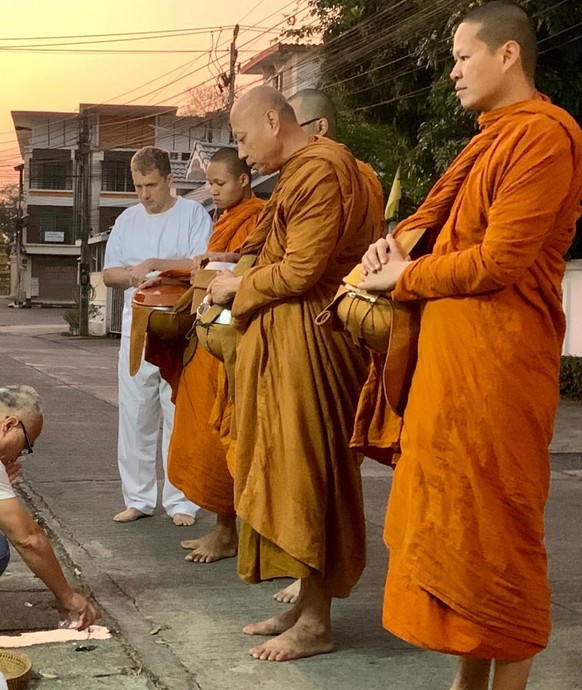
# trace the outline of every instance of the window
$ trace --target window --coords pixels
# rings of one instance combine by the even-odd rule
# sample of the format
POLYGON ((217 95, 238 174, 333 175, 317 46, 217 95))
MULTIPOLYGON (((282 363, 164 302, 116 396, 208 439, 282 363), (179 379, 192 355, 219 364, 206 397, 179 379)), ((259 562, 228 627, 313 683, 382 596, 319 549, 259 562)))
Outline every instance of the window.
POLYGON ((30 163, 30 188, 37 190, 73 190, 73 166, 70 150, 54 149, 35 149, 30 163))
POLYGON ((133 152, 122 152, 106 151, 104 155, 104 159, 102 163, 102 191, 125 192, 133 192, 135 191, 131 174, 130 163, 133 152))
POLYGON ((27 242, 31 243, 54 244, 74 244, 73 229, 73 211, 72 207, 43 206, 33 206, 29 205, 27 210, 29 217, 27 223, 27 242))

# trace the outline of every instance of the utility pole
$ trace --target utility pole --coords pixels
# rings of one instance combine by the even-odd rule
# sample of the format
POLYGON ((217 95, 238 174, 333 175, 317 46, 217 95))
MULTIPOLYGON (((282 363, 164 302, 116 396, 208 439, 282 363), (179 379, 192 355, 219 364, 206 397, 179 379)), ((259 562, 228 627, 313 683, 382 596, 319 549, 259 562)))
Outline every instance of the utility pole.
POLYGON ((81 244, 78 275, 79 295, 79 335, 86 337, 89 333, 88 323, 89 319, 90 284, 90 256, 89 251, 90 217, 91 208, 90 199, 91 171, 91 158, 90 131, 87 112, 83 111, 79 117, 79 130, 78 149, 76 153, 77 168, 76 185, 75 189, 76 221, 81 244))
POLYGON ((23 210, 24 186, 23 182, 24 164, 20 164, 13 169, 19 173, 18 194, 16 212, 15 232, 14 241, 14 249, 16 257, 16 282, 14 300, 14 306, 21 306, 22 276, 22 265, 23 231, 24 224, 23 215, 23 210))
POLYGON ((236 46, 236 42, 239 32, 239 25, 237 24, 234 28, 232 41, 230 45, 230 60, 228 84, 229 88, 227 104, 228 111, 230 111, 234 103, 235 91, 236 68, 238 53, 236 46))

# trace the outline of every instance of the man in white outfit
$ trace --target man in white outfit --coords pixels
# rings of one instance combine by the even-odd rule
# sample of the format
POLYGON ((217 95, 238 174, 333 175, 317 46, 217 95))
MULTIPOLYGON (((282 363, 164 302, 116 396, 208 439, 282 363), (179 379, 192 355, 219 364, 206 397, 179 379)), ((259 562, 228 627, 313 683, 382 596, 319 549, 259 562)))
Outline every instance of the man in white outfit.
POLYGON ((163 507, 176 525, 192 525, 198 508, 167 480, 167 453, 173 425, 174 411, 169 384, 162 378, 157 367, 143 360, 136 377, 129 375, 129 348, 131 325, 131 302, 134 291, 150 272, 171 269, 190 269, 192 257, 205 252, 212 225, 210 217, 200 204, 171 194, 172 177, 168 152, 155 147, 145 147, 134 155, 131 162, 132 176, 140 204, 126 209, 116 221, 107 244, 103 276, 105 285, 125 289, 121 344, 119 355, 119 414, 118 463, 126 509, 114 516, 116 522, 129 522, 153 514, 157 501, 156 463, 157 442, 161 416, 163 420, 162 453, 164 470, 163 507))

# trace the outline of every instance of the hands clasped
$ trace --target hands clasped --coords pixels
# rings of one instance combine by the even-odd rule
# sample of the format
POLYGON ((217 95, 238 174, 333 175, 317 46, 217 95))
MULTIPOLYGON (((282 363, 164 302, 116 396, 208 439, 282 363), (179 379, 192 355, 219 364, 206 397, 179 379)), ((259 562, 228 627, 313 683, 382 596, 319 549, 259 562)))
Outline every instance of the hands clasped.
POLYGON ((155 260, 150 258, 146 259, 130 269, 130 285, 134 287, 140 286, 145 280, 147 275, 156 269, 154 264, 155 260))
POLYGON ((381 238, 369 247, 362 259, 362 280, 357 287, 369 291, 388 291, 394 288, 400 276, 410 262, 410 258, 404 254, 398 242, 389 234, 387 238, 381 238))

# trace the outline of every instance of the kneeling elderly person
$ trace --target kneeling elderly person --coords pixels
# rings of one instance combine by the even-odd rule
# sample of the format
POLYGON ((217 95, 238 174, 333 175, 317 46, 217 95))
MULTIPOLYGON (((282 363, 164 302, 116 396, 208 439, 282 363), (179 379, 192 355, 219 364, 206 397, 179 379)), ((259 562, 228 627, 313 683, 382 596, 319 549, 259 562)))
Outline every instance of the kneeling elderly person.
POLYGON ((61 612, 70 616, 75 628, 82 630, 87 628, 95 621, 97 614, 92 604, 82 595, 73 590, 66 579, 45 532, 35 522, 13 490, 11 482, 20 474, 19 456, 32 453, 34 443, 41 432, 43 424, 43 415, 39 397, 35 390, 28 386, 0 386, 0 576, 6 568, 9 558, 8 542, 16 549, 28 567, 54 594, 61 612))

